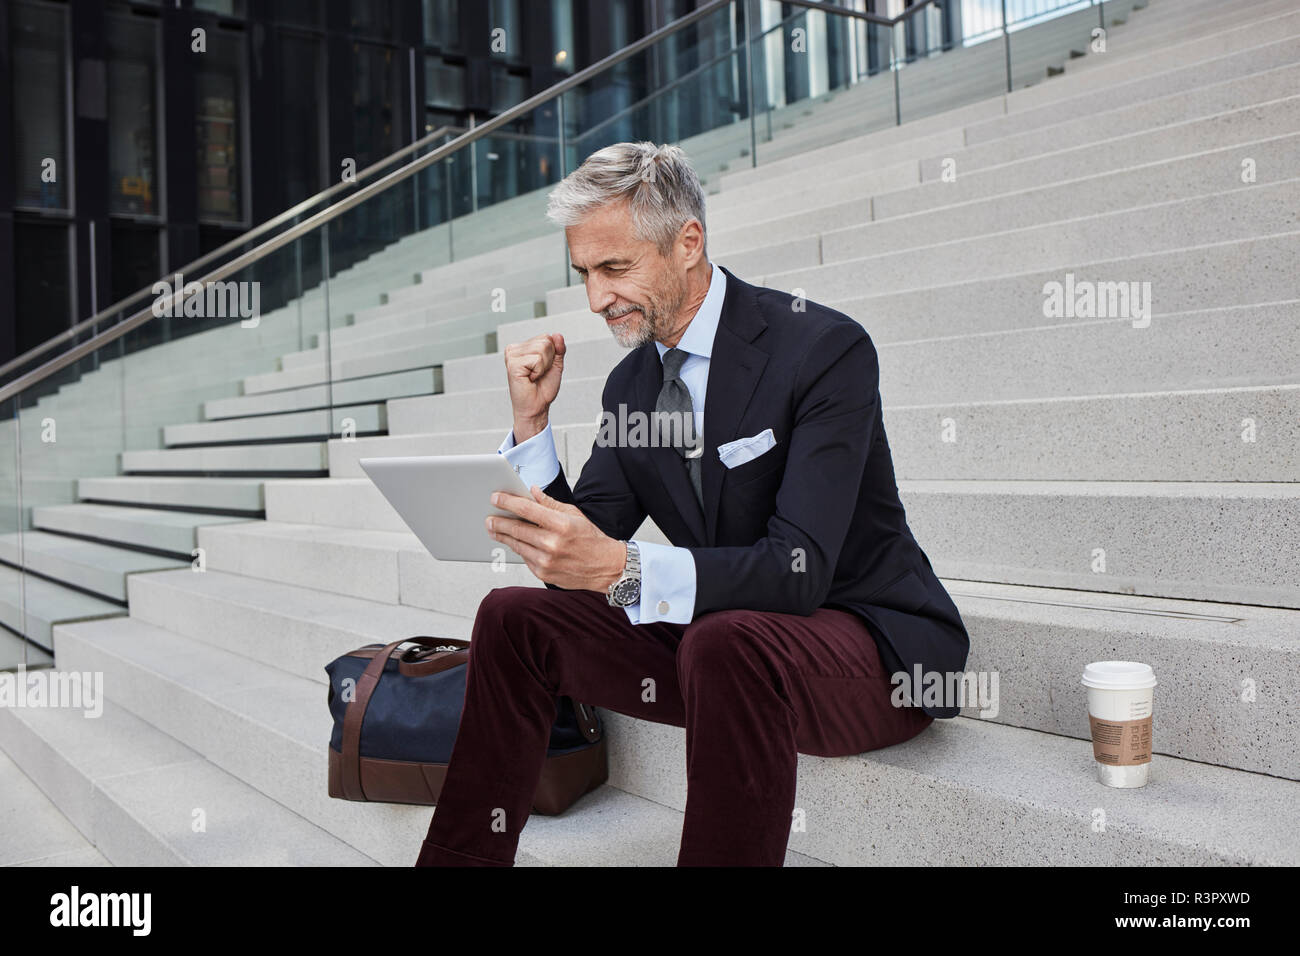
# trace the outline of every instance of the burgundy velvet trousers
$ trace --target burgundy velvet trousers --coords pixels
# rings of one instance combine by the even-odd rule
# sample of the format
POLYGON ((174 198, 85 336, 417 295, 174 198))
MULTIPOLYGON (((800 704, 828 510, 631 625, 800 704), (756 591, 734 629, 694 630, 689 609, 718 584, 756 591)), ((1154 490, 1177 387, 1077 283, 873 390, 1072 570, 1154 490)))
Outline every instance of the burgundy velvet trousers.
POLYGON ((795 804, 797 753, 826 756, 853 755, 909 740, 933 721, 919 709, 891 705, 892 686, 865 621, 849 612, 823 608, 808 616, 744 610, 712 611, 686 625, 663 623, 632 625, 623 609, 610 607, 604 594, 531 587, 496 588, 481 602, 472 632, 464 709, 441 794, 416 866, 511 866, 532 804, 556 714, 555 694, 638 718, 686 728, 687 802, 677 865, 782 866, 795 804))

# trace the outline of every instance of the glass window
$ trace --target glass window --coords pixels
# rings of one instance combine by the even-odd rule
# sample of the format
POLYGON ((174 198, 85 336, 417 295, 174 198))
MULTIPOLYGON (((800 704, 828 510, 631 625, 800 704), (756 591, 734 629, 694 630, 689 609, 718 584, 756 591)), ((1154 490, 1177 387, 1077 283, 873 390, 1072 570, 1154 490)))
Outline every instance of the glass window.
POLYGON ((359 170, 387 156, 406 143, 405 131, 410 127, 410 117, 405 98, 408 88, 405 77, 407 57, 395 49, 365 44, 354 44, 353 120, 354 142, 354 156, 359 170))
POLYGON ((116 220, 111 223, 111 289, 110 301, 118 301, 156 282, 162 273, 160 234, 159 228, 153 225, 116 220))
POLYGON ((271 12, 278 23, 307 27, 321 27, 322 23, 325 5, 317 0, 277 0, 271 7, 271 12))
POLYGON ((447 63, 439 58, 426 57, 426 105, 432 107, 443 107, 453 109, 462 109, 465 104, 465 66, 447 63))
POLYGON ((209 29, 202 68, 196 73, 196 132, 199 218, 206 220, 236 222, 243 221, 241 156, 243 111, 241 105, 243 62, 241 43, 243 37, 209 29))
POLYGON ((389 40, 397 40, 397 18, 393 0, 351 0, 350 8, 352 35, 389 40))
POLYGON ((494 112, 502 112, 516 105, 527 98, 527 82, 524 77, 509 73, 504 68, 497 66, 491 72, 491 98, 490 109, 494 112))
POLYGON ((108 61, 109 213, 154 216, 159 210, 159 190, 156 109, 157 22, 144 19, 109 16, 107 20, 108 61))
POLYGON ((322 189, 322 103, 319 91, 322 87, 320 40, 285 34, 280 37, 281 61, 289 67, 281 71, 281 117, 279 125, 279 163, 285 187, 284 203, 286 207, 308 198, 322 189))
POLYGON ((491 0, 489 17, 490 47, 490 56, 497 59, 520 63, 523 58, 524 43, 523 32, 523 14, 520 0, 491 0))
POLYGON ((20 355, 66 329, 72 322, 70 237, 72 229, 69 225, 44 222, 15 221, 16 353, 20 355))
POLYGON ((552 0, 551 6, 553 50, 553 64, 558 69, 571 74, 574 70, 575 53, 574 46, 574 24, 571 0, 552 0))
POLYGON ((459 7, 459 0, 423 0, 424 41, 426 45, 449 51, 457 51, 461 50, 459 7))
POLYGON ((242 17, 244 13, 244 5, 243 0, 194 0, 194 6, 196 10, 212 13, 220 16, 235 17, 242 17))
POLYGON ((68 146, 67 37, 68 33, 67 10, 15 2, 11 6, 11 57, 13 76, 12 102, 14 126, 13 156, 16 180, 15 202, 19 206, 66 209, 69 205, 70 156, 68 146))

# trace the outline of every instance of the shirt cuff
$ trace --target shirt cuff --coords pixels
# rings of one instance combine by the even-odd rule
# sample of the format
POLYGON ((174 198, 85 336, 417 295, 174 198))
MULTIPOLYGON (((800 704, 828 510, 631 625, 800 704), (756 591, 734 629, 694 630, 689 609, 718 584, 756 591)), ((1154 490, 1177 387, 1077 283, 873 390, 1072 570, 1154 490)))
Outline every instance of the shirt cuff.
POLYGON ((560 472, 560 465, 556 451, 552 429, 549 423, 542 431, 521 443, 516 445, 512 429, 498 449, 498 453, 503 455, 526 484, 544 489, 553 482, 560 472))
POLYGON ((694 559, 689 549, 636 540, 639 551, 641 580, 640 601, 625 608, 631 623, 642 624, 660 621, 688 625, 693 619, 697 583, 694 559))

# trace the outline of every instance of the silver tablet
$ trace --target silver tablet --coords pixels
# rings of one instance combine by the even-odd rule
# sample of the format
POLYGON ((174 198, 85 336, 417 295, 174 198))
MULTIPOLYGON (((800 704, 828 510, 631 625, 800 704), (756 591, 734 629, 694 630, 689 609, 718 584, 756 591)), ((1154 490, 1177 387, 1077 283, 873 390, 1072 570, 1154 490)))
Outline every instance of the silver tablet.
POLYGON ((490 504, 490 494, 500 491, 530 497, 529 488, 501 454, 423 456, 359 459, 361 467, 431 554, 440 560, 524 563, 510 547, 492 539, 486 530, 485 519, 489 514, 518 517, 490 504))

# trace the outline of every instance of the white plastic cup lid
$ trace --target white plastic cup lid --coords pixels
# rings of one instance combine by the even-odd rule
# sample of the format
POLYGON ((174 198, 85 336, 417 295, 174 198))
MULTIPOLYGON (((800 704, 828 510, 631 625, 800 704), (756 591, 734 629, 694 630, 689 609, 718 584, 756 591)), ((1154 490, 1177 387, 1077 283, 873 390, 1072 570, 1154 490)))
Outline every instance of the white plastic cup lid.
POLYGON ((1127 690, 1153 688, 1157 685, 1152 668, 1144 663, 1129 661, 1104 661, 1086 664, 1081 683, 1088 688, 1115 690, 1127 690))

